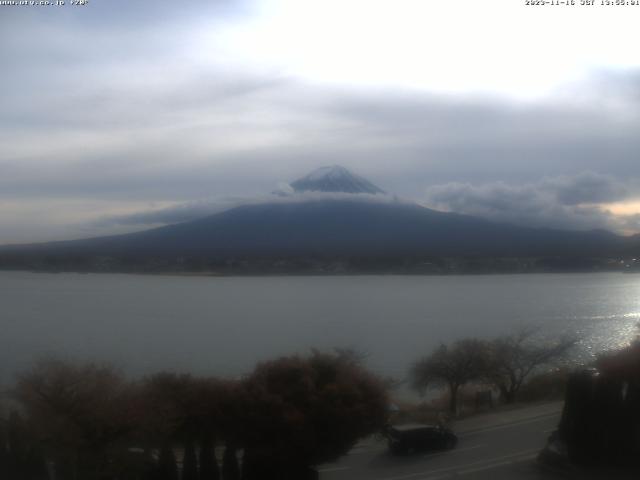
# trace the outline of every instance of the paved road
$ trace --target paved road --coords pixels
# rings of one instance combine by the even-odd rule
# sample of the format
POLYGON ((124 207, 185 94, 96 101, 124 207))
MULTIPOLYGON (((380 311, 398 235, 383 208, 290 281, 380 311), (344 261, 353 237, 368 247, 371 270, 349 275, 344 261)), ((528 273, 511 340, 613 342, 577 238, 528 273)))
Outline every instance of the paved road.
POLYGON ((324 465, 320 469, 320 480, 443 480, 451 478, 505 480, 528 480, 548 478, 548 473, 542 471, 534 460, 545 444, 547 438, 558 424, 562 403, 550 403, 530 407, 481 415, 459 422, 454 428, 459 437, 458 446, 452 451, 396 457, 387 453, 385 441, 372 439, 358 445, 345 457, 335 464, 324 465))

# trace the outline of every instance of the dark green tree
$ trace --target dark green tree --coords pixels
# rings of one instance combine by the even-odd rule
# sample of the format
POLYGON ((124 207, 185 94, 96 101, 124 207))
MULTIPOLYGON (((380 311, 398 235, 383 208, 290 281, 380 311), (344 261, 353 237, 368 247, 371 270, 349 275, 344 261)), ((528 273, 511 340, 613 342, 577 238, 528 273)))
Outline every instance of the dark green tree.
POLYGON ((12 480, 47 480, 48 476, 45 459, 41 444, 34 434, 33 428, 23 416, 13 410, 7 420, 0 420, 0 478, 12 480))
POLYGON ((20 480, 49 480, 49 475, 43 449, 38 444, 33 444, 28 450, 24 460, 23 475, 20 480))
POLYGON ((4 423, 6 420, 0 417, 0 478, 8 478, 8 463, 9 453, 7 447, 7 442, 4 423))
POLYGON ((183 461, 183 466, 181 480, 198 480, 197 458, 194 444, 190 441, 188 441, 185 446, 183 461))
POLYGON ((178 480, 178 472, 175 455, 171 446, 166 444, 160 451, 156 475, 154 480, 178 480))
POLYGON ((210 439, 205 439, 202 444, 199 453, 199 476, 200 480, 220 480, 220 473, 218 464, 215 455, 214 442, 210 439))
POLYGON ((7 453, 7 466, 8 478, 19 478, 23 473, 24 463, 27 453, 27 444, 25 423, 21 415, 14 411, 9 414, 6 431, 7 453))
POLYGON ((232 444, 227 444, 223 456, 223 467, 222 465, 223 480, 240 480, 240 471, 237 458, 236 449, 232 444))
POLYGON ((145 406, 141 423, 142 429, 152 444, 156 444, 171 441, 182 443, 194 442, 213 437, 229 420, 228 405, 235 405, 230 393, 233 383, 212 378, 200 378, 187 374, 178 374, 167 372, 160 372, 145 379, 142 383, 142 402, 145 406))

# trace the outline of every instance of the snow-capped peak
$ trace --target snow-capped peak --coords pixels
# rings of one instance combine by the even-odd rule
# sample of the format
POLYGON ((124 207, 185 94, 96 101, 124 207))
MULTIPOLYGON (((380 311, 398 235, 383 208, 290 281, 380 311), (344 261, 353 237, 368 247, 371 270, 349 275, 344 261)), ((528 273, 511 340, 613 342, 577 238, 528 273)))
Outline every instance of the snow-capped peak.
POLYGON ((339 178, 349 176, 350 172, 345 168, 338 165, 334 165, 330 166, 321 167, 312 172, 305 177, 306 179, 315 181, 320 180, 326 178, 339 178))
POLYGON ((310 191, 331 192, 358 193, 364 193, 373 194, 384 193, 384 191, 372 183, 365 179, 352 173, 344 167, 337 165, 321 167, 290 184, 296 192, 310 191))

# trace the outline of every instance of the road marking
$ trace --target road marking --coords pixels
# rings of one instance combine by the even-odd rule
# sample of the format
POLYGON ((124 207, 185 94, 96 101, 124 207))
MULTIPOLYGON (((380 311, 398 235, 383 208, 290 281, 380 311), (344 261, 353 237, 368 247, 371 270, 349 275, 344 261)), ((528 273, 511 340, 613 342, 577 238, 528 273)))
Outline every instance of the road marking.
POLYGON ((432 458, 441 456, 446 455, 467 451, 479 448, 485 446, 485 444, 479 444, 477 445, 459 449, 454 449, 449 451, 436 453, 432 454, 428 454, 423 456, 425 458, 432 458))
MULTIPOLYGON (((456 453, 463 452, 476 449, 485 446, 485 444, 479 444, 472 446, 468 447, 459 449, 455 449, 450 451, 424 455, 423 458, 433 458, 456 453)), ((319 469, 318 468, 318 472, 323 473, 329 473, 333 472, 342 471, 349 469, 351 467, 344 466, 342 467, 330 467, 319 469)), ((368 451, 364 451, 362 452, 355 452, 358 453, 368 453, 368 451)))
MULTIPOLYGON (((479 444, 472 446, 468 447, 459 449, 455 449, 450 451, 424 455, 423 458, 433 458, 445 455, 448 455, 460 452, 463 452, 476 449, 485 446, 485 444, 479 444)), ((319 469, 318 468, 318 472, 325 473, 329 473, 339 471, 343 471, 348 469, 351 467, 343 466, 341 467, 330 467, 319 469)), ((367 453, 365 452, 356 452, 359 453, 367 453)))
POLYGON ((516 422, 484 428, 476 430, 471 431, 466 433, 462 433, 458 434, 458 437, 466 437, 477 434, 487 432, 508 428, 512 428, 531 423, 534 423, 546 420, 556 415, 557 414, 550 414, 546 415, 540 416, 527 420, 524 420, 516 422))
MULTIPOLYGON (((424 458, 431 458, 438 457, 444 455, 448 455, 469 450, 472 450, 483 446, 486 444, 481 444, 470 447, 463 448, 448 450, 450 451, 431 453, 423 455, 424 458)), ((368 454, 377 451, 384 451, 383 447, 379 446, 379 448, 372 448, 374 447, 366 448, 363 447, 356 450, 349 451, 348 455, 355 455, 368 454)))
POLYGON ((347 467, 345 466, 343 467, 332 467, 320 469, 318 469, 318 472, 323 473, 339 471, 341 471, 349 469, 351 467, 347 467))
POLYGON ((533 454, 535 456, 539 450, 538 448, 521 451, 511 454, 483 460, 470 463, 466 465, 461 465, 414 473, 400 476, 390 477, 385 477, 377 480, 401 480, 418 477, 423 477, 423 479, 427 479, 433 474, 448 472, 456 473, 461 471, 460 468, 467 469, 477 466, 485 466, 507 460, 513 460, 518 457, 521 457, 533 454))
POLYGON ((524 455, 526 456, 518 457, 513 459, 474 468, 456 471, 456 474, 460 475, 464 475, 492 469, 525 461, 531 460, 536 458, 537 454, 524 455))

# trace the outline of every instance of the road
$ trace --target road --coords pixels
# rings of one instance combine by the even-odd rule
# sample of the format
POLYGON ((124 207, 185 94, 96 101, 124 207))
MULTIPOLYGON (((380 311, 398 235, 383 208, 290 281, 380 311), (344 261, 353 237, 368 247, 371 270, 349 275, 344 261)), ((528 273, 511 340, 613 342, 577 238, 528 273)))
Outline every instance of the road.
POLYGON ((545 444, 548 437, 558 424, 562 403, 555 402, 507 411, 483 414, 459 422, 453 427, 459 438, 458 446, 451 451, 395 457, 387 452, 386 443, 379 439, 371 439, 359 444, 337 463, 324 465, 320 469, 320 480, 443 480, 451 478, 469 479, 514 480, 518 479, 527 480, 548 478, 548 472, 541 470, 534 460, 545 444))

